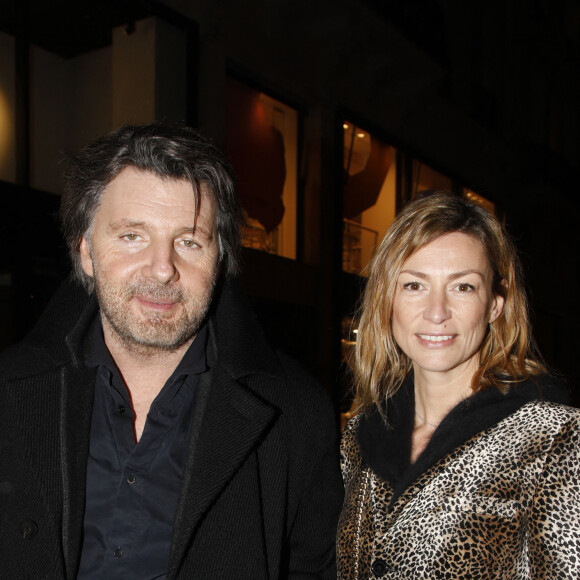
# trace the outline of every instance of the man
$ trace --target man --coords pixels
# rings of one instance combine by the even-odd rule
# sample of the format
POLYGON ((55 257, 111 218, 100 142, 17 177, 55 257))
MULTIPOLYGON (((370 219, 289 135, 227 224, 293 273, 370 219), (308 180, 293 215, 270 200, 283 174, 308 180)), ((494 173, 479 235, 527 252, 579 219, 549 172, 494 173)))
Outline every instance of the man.
POLYGON ((241 214, 229 169, 216 149, 192 129, 158 123, 137 127, 124 127, 99 140, 74 157, 61 207, 61 220, 79 284, 65 283, 26 341, 4 353, 0 361, 0 578, 199 578, 330 578, 334 576, 334 539, 342 492, 336 452, 333 413, 324 393, 294 362, 271 350, 234 280, 238 268, 241 214))

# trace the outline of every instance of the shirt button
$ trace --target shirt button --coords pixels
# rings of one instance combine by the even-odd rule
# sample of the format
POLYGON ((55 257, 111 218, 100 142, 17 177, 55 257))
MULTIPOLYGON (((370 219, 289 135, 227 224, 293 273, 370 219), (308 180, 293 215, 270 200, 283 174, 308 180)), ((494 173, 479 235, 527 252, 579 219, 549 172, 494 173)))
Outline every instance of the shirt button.
POLYGON ((21 535, 22 539, 26 540, 30 540, 36 536, 38 532, 38 528, 37 524, 33 520, 27 519, 22 522, 20 526, 21 535))
POLYGON ((131 485, 135 483, 136 479, 135 475, 134 474, 130 474, 127 478, 127 483, 131 485))
POLYGON ((113 555, 117 558, 119 558, 123 556, 123 552, 121 548, 119 547, 118 547, 113 551, 113 555))
POLYGON ((118 411, 120 414, 124 414, 125 412, 125 407, 123 405, 119 405, 118 410, 118 411))
POLYGON ((384 575, 388 570, 388 568, 386 564, 383 560, 379 559, 377 559, 372 563, 371 568, 372 572, 376 577, 380 577, 384 575))

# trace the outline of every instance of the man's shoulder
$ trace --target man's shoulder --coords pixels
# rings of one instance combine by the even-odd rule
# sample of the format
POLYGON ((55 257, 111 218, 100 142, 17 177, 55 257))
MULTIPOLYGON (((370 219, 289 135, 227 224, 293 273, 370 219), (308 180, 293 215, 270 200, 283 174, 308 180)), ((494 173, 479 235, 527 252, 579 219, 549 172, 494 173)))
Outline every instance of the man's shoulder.
POLYGON ((60 366, 70 360, 70 352, 66 342, 66 337, 78 321, 89 301, 89 297, 83 289, 76 283, 67 281, 63 283, 52 298, 32 330, 19 342, 5 349, 0 355, 0 380, 26 377, 48 371, 60 366))
POLYGON ((0 353, 0 382, 21 379, 40 374, 60 366, 61 363, 52 356, 49 349, 45 348, 41 345, 28 342, 26 339, 21 342, 10 346, 0 353))
POLYGON ((247 298, 236 280, 225 280, 216 295, 216 302, 213 315, 210 321, 210 332, 208 357, 210 361, 215 357, 219 365, 226 370, 227 375, 235 380, 240 380, 251 390, 263 400, 268 402, 288 416, 305 418, 316 415, 320 418, 333 416, 333 407, 329 396, 326 391, 301 364, 281 351, 277 350, 265 333, 247 298))
POLYGON ((281 371, 277 376, 262 375, 256 380, 250 380, 250 387, 260 391, 261 396, 285 413, 300 415, 304 418, 316 416, 323 423, 324 419, 333 420, 334 410, 330 396, 326 389, 297 361, 283 352, 275 351, 281 371))
POLYGON ((321 394, 327 394, 322 386, 304 366, 292 357, 281 351, 275 351, 284 374, 284 379, 288 384, 288 388, 292 390, 293 395, 303 392, 313 392, 321 394))
POLYGON ((277 349, 265 333, 247 297, 235 280, 226 280, 216 297, 216 308, 210 322, 210 359, 215 356, 217 360, 233 378, 251 377, 251 382, 263 383, 274 388, 279 383, 284 385, 284 390, 291 389, 294 394, 304 391, 323 391, 315 380, 297 361, 277 349))

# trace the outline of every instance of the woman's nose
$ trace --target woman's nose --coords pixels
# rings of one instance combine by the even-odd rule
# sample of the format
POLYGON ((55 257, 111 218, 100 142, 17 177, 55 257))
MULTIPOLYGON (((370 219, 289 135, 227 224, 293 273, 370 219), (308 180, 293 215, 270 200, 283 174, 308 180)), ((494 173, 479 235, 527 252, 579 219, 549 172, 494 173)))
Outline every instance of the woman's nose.
POLYGON ((440 324, 450 317, 450 311, 446 294, 444 291, 433 290, 433 291, 429 293, 424 311, 423 317, 427 320, 436 324, 440 324))

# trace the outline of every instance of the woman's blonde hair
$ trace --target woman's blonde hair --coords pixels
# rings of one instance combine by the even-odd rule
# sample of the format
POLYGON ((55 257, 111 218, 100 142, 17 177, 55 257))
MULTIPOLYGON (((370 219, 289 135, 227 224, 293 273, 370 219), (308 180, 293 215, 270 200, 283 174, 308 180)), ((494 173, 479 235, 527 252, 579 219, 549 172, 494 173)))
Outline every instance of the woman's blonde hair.
POLYGON ((473 378, 471 387, 474 392, 494 387, 504 391, 509 384, 546 371, 532 340, 526 297, 522 279, 521 266, 513 244, 499 221, 484 209, 462 198, 446 192, 439 192, 410 203, 397 216, 384 237, 370 265, 370 274, 362 302, 354 357, 355 399, 357 411, 367 410, 376 405, 380 410, 383 403, 396 392, 411 369, 411 361, 401 350, 394 339, 391 321, 397 281, 404 262, 419 249, 442 235, 457 231, 472 236, 483 244, 493 272, 492 293, 504 297, 504 307, 499 317, 490 325, 480 349, 480 366, 473 378))

